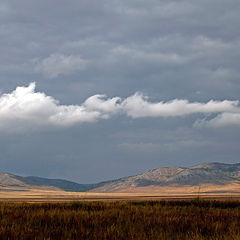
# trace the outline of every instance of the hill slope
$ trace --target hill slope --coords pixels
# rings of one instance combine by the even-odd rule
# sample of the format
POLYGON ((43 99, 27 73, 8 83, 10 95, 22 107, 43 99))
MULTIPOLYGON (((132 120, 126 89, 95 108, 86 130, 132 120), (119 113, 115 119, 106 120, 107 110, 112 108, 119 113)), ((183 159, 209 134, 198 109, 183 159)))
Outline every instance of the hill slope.
POLYGON ((39 187, 44 188, 53 187, 67 191, 85 191, 89 189, 93 185, 85 184, 80 184, 73 182, 65 180, 59 179, 52 179, 36 177, 33 176, 29 177, 23 177, 7 173, 0 173, 0 186, 5 187, 11 187, 32 188, 39 187))
POLYGON ((197 186, 203 184, 222 185, 229 184, 236 181, 240 183, 240 164, 207 163, 209 164, 203 164, 187 168, 179 167, 167 167, 151 170, 141 174, 103 183, 99 186, 95 188, 90 190, 96 192, 116 192, 124 190, 122 189, 137 188, 151 186, 169 186, 173 185, 178 187, 187 185, 192 186, 197 186))
POLYGON ((137 189, 157 186, 161 187, 176 186, 174 187, 193 186, 198 186, 203 184, 220 185, 225 185, 233 183, 240 183, 240 164, 207 163, 187 168, 181 167, 165 167, 152 170, 146 172, 135 176, 126 177, 114 180, 92 184, 82 184, 60 179, 52 179, 36 177, 23 177, 7 173, 0 173, 0 186, 5 187, 19 187, 23 188, 46 187, 53 187, 67 191, 74 191, 107 192, 119 192, 130 189, 137 189))

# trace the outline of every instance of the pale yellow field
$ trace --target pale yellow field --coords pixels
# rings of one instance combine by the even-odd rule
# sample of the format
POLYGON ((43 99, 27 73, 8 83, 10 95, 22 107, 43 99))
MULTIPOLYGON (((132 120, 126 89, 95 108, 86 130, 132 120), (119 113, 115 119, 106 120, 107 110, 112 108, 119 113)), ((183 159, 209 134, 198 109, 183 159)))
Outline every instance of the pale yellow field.
POLYGON ((210 185, 192 186, 178 187, 174 186, 164 187, 155 186, 134 188, 125 189, 120 192, 114 193, 105 193, 83 192, 68 192, 59 190, 52 188, 47 189, 39 188, 18 188, 0 187, 0 201, 29 201, 34 202, 41 201, 60 201, 95 200, 101 200, 105 201, 110 200, 137 200, 172 199, 177 199, 194 198, 198 197, 203 198, 229 198, 240 199, 240 183, 233 183, 228 185, 210 185))
POLYGON ((152 186, 133 188, 128 188, 120 191, 122 192, 135 193, 145 193, 150 192, 153 194, 161 194, 165 195, 165 194, 169 195, 174 194, 172 195, 193 194, 200 194, 198 193, 205 194, 223 194, 221 193, 230 194, 240 194, 240 184, 237 182, 233 182, 233 183, 225 185, 217 185, 205 184, 197 186, 188 186, 180 187, 172 185, 173 186, 163 186, 165 187, 157 186, 152 186))

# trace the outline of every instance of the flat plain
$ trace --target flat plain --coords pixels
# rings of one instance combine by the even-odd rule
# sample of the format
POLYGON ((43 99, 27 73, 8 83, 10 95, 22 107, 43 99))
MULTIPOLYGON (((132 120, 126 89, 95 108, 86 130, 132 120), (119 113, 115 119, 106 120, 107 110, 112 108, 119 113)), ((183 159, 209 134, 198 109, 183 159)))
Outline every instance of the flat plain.
POLYGON ((149 200, 172 199, 190 199, 194 198, 199 197, 203 199, 240 199, 240 183, 232 183, 227 185, 212 185, 208 184, 197 186, 188 186, 180 187, 174 186, 162 187, 156 186, 146 187, 132 188, 125 189, 120 192, 107 193, 87 192, 70 192, 61 190, 54 188, 44 188, 40 187, 36 188, 7 187, 0 187, 0 201, 18 201, 37 202, 60 201, 68 201, 91 200, 96 201, 103 200, 101 201, 116 200, 149 200))
POLYGON ((240 239, 240 200, 239 185, 238 183, 227 186, 202 185, 197 187, 190 186, 180 187, 157 187, 133 189, 126 189, 125 192, 106 193, 84 192, 68 192, 52 188, 36 188, 0 187, 0 239, 5 240, 11 239, 60 240, 70 239, 93 240, 97 239, 108 240, 124 240, 128 239, 137 240, 188 240, 192 239, 199 240, 235 240, 240 239))

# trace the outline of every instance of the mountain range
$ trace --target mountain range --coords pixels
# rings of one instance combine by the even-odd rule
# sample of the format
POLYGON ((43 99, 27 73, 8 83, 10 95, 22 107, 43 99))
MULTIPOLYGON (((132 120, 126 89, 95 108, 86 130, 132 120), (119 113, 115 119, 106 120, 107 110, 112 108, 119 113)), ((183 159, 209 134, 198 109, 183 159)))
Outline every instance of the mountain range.
POLYGON ((240 163, 235 164, 213 163, 207 163, 205 164, 198 165, 191 167, 163 167, 148 171, 138 175, 125 177, 119 179, 102 182, 94 184, 81 184, 61 179, 51 179, 32 176, 28 177, 23 177, 8 173, 0 173, 0 187, 16 187, 24 189, 25 188, 45 188, 43 187, 50 188, 59 189, 67 191, 71 191, 84 192, 88 191, 93 192, 123 192, 132 189, 136 190, 141 188, 175 186, 175 187, 194 186, 200 186, 204 184, 219 185, 225 185, 233 183, 240 183, 240 163))

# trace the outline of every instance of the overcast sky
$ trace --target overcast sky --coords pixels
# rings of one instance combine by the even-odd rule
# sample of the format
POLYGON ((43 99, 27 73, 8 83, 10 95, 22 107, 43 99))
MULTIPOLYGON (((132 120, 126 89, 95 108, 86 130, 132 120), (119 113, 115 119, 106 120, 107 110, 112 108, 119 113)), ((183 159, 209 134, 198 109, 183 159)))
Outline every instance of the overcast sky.
POLYGON ((31 175, 53 178, 63 178, 81 183, 91 183, 140 173, 150 169, 166 166, 188 166, 208 162, 236 163, 240 161, 240 30, 240 0, 67 0, 1 0, 0 6, 0 170, 26 176, 31 175))

